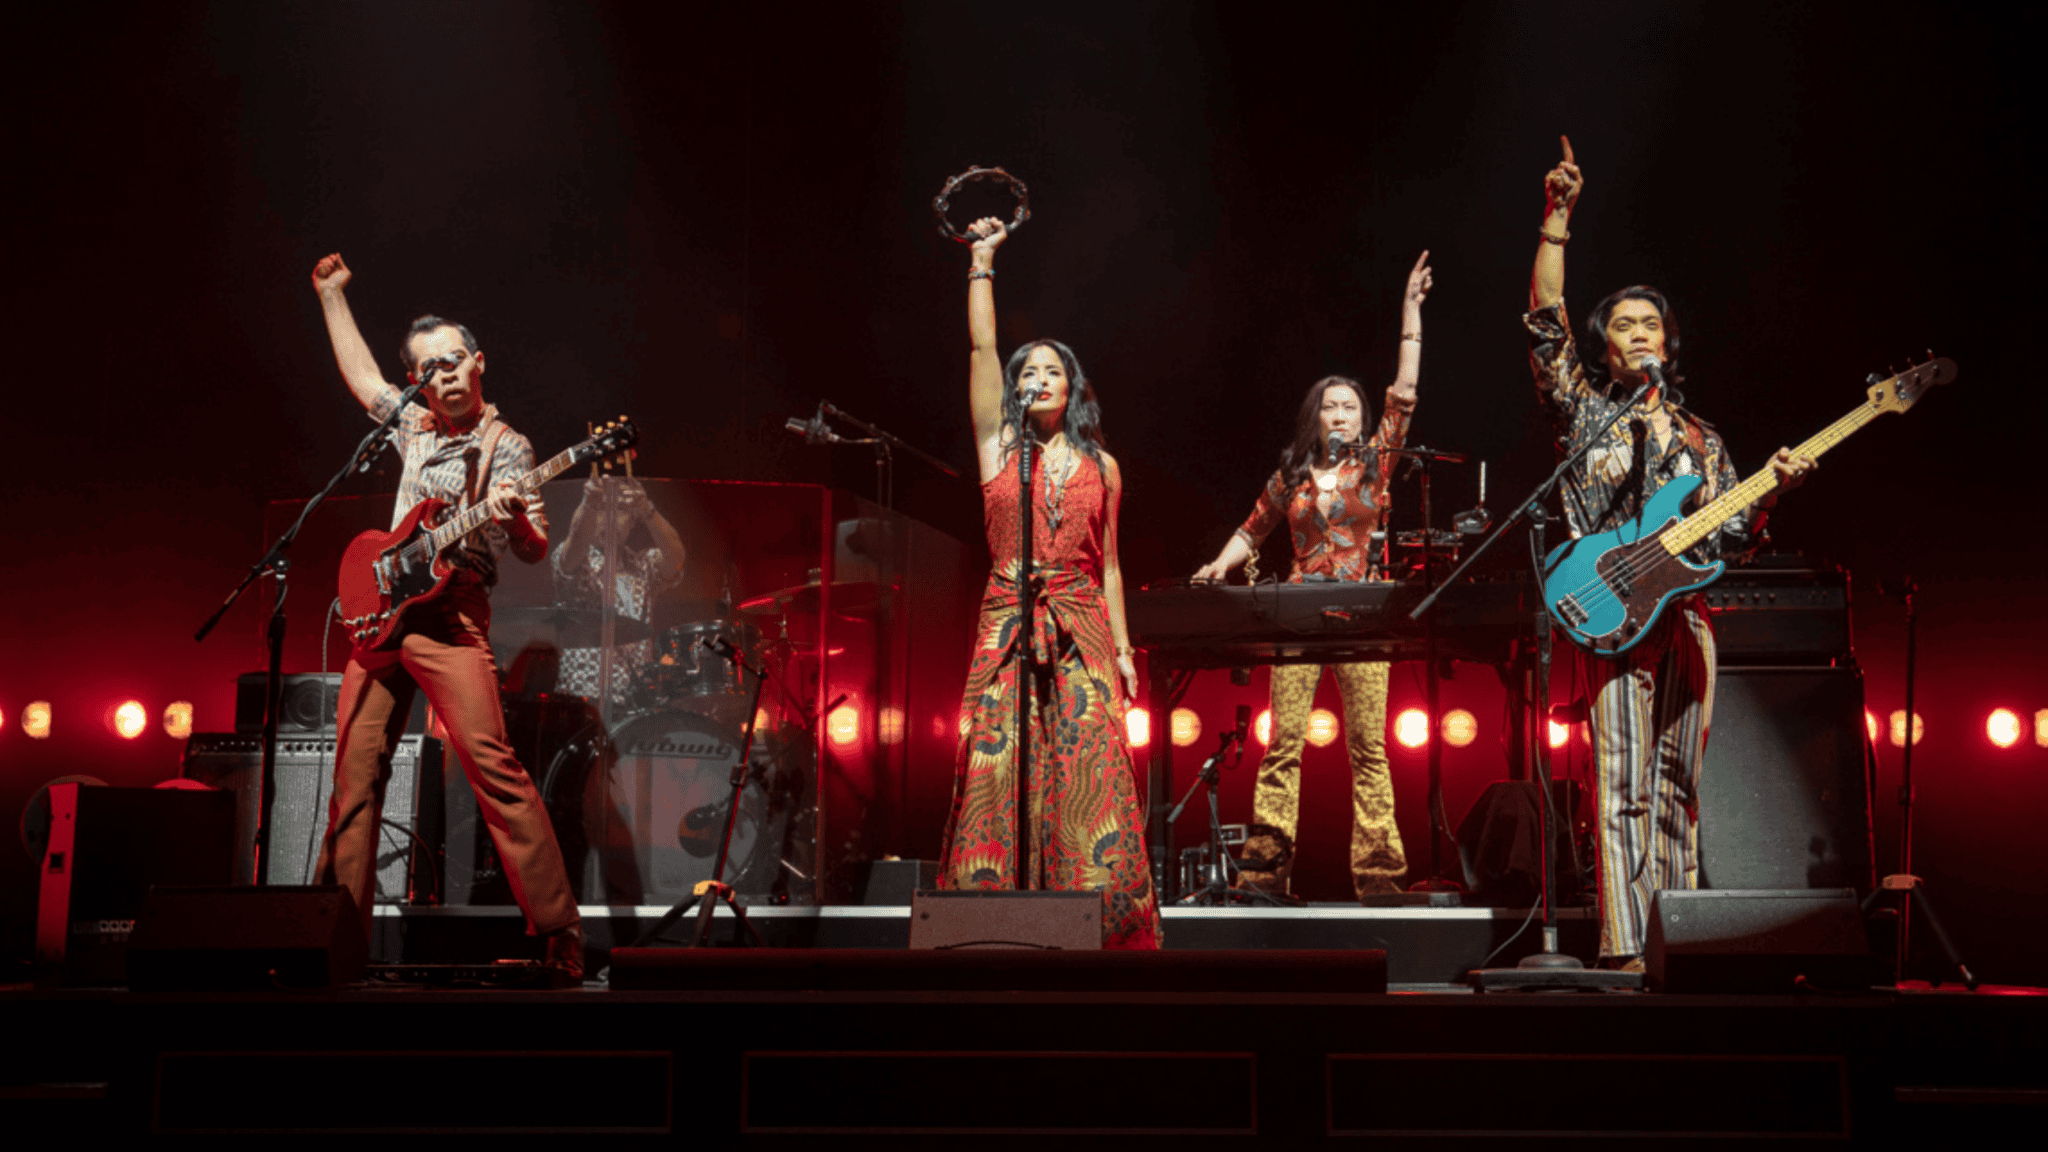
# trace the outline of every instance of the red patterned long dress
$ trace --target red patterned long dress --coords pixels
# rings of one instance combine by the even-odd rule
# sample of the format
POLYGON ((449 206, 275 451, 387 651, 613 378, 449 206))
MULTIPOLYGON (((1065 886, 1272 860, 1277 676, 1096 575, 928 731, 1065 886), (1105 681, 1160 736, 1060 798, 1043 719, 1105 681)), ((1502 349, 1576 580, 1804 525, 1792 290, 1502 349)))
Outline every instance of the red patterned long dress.
POLYGON ((1161 934, 1133 768, 1125 738, 1125 719, 1102 579, 1105 539, 1116 509, 1099 465, 1083 456, 1064 486, 1049 486, 1042 467, 1034 478, 1034 558, 1040 580, 1032 636, 1040 674, 1030 741, 1031 850, 1027 858, 1028 883, 1018 884, 1016 862, 1015 724, 1019 670, 1018 485, 1014 460, 982 488, 992 562, 961 710, 957 773, 940 882, 942 888, 1097 890, 1105 893, 1105 947, 1157 948, 1161 934))

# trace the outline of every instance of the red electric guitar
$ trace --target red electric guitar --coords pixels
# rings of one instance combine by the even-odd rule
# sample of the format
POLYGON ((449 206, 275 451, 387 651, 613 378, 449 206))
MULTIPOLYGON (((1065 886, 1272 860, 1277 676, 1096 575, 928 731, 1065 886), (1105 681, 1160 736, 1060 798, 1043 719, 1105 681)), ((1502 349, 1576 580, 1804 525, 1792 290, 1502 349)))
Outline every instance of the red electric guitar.
MULTIPOLYGON (((411 607, 437 598, 445 591, 455 569, 448 554, 490 519, 489 506, 483 503, 444 517, 452 505, 431 497, 420 502, 393 531, 363 531, 344 551, 336 584, 345 628, 358 651, 372 651, 389 646, 396 638, 403 615, 411 607)), ((545 483, 574 466, 613 456, 630 448, 637 441, 637 429, 624 417, 514 480, 511 488, 528 499, 545 483)))

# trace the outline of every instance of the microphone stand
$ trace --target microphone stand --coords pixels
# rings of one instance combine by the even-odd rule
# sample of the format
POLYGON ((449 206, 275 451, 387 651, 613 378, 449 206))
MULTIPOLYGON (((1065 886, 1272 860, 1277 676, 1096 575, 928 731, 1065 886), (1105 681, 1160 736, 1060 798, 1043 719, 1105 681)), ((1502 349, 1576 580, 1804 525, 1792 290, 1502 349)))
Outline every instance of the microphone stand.
POLYGON ((726 658, 741 675, 751 674, 754 681, 744 729, 741 753, 729 776, 732 794, 711 879, 696 884, 692 893, 671 907, 631 945, 639 949, 660 936, 695 906, 697 915, 689 948, 712 948, 710 936, 717 904, 722 901, 746 930, 757 948, 767 944, 736 898, 735 889, 723 882, 729 851, 751 768, 751 753, 762 688, 766 678, 765 670, 752 667, 729 641, 719 638, 699 643, 726 658))
MULTIPOLYGON (((1177 901, 1182 904, 1208 906, 1228 906, 1232 904, 1263 904, 1281 906, 1280 900, 1262 890, 1234 888, 1226 878, 1226 870, 1235 871, 1236 865, 1229 855, 1223 837, 1218 791, 1220 784, 1220 767, 1225 756, 1234 749, 1236 754, 1229 766, 1234 769, 1243 760, 1244 734, 1241 728, 1233 728, 1220 735, 1217 750, 1203 765, 1187 792, 1166 818, 1169 828, 1179 819, 1197 789, 1207 784, 1210 829, 1209 876, 1204 888, 1177 901)), ((1240 705, 1240 712, 1248 714, 1248 707, 1240 705)))
POLYGON ((1034 569, 1033 449, 1036 443, 1031 435, 1029 409, 1038 394, 1029 388, 1021 393, 1016 433, 1019 484, 1019 556, 1017 574, 1020 623, 1017 633, 1019 648, 1014 773, 1016 793, 1016 887, 1020 890, 1035 888, 1036 875, 1029 867, 1035 857, 1031 838, 1036 832, 1030 808, 1030 721, 1037 674, 1034 569))
POLYGON ((890 456, 891 447, 899 449, 921 460, 951 478, 960 479, 962 474, 949 465, 883 429, 858 418, 826 402, 821 402, 820 410, 865 432, 876 448, 877 459, 879 502, 885 510, 893 508, 893 462, 890 456))
POLYGON ((1551 620, 1542 598, 1543 563, 1547 555, 1545 536, 1547 514, 1542 506, 1561 480, 1622 417, 1633 410, 1652 386, 1647 379, 1624 404, 1618 405, 1596 432, 1585 438, 1457 568, 1409 614, 1415 620, 1432 610, 1444 589, 1454 585, 1519 519, 1528 518, 1533 561, 1531 575, 1537 587, 1537 606, 1532 619, 1537 647, 1537 680, 1530 704, 1532 710, 1529 745, 1543 818, 1543 904, 1542 951, 1523 958, 1515 969, 1475 969, 1470 976, 1475 991, 1544 991, 1641 989, 1644 974, 1585 968, 1579 959, 1559 952, 1556 906, 1556 816, 1552 801, 1547 723, 1553 635, 1551 620))
MULTIPOLYGON (((1430 877, 1411 885, 1410 892, 1462 892, 1464 885, 1443 875, 1441 845, 1451 834, 1443 805, 1442 776, 1442 728, 1440 714, 1440 672, 1436 615, 1432 612, 1425 621, 1426 701, 1430 727, 1426 754, 1428 798, 1431 828, 1430 877)), ((1389 454, 1407 456, 1420 480, 1423 528, 1423 571, 1425 591, 1434 593, 1434 539, 1429 465, 1434 462, 1463 463, 1467 457, 1461 453, 1449 453, 1418 446, 1413 448, 1388 449, 1389 454)))
POLYGON ((259 803, 255 811, 250 884, 263 884, 271 808, 276 798, 276 759, 278 726, 282 694, 282 653, 286 627, 289 565, 288 551, 312 513, 350 473, 367 472, 388 442, 399 419, 424 389, 429 372, 402 393, 392 412, 360 442, 348 461, 304 507, 292 525, 279 537, 194 635, 194 643, 203 641, 255 580, 268 576, 277 579, 276 592, 267 630, 267 668, 259 803))

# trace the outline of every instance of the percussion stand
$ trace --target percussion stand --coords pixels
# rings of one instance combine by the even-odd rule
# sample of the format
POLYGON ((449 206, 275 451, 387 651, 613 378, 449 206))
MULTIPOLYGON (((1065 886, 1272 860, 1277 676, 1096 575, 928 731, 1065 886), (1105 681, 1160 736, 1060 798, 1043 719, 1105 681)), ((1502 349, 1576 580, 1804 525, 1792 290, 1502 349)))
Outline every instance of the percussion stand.
POLYGON ((1538 604, 1533 619, 1537 671, 1529 742, 1543 823, 1542 950, 1523 958, 1516 968, 1474 970, 1471 977, 1475 991, 1591 991, 1641 989, 1644 974, 1585 968, 1582 961, 1559 951, 1556 906, 1556 816, 1552 796, 1547 728, 1553 631, 1542 590, 1546 553, 1545 530, 1548 518, 1543 504, 1562 479, 1620 419, 1634 408, 1651 386, 1647 379, 1627 401, 1615 407, 1603 425, 1580 443, 1456 569, 1409 614, 1417 620, 1432 609, 1445 588, 1454 585, 1507 530, 1526 517, 1530 524, 1530 541, 1538 604))
POLYGON ((670 908, 663 916, 634 942, 633 947, 644 947, 665 932, 694 907, 697 911, 696 921, 689 948, 713 947, 710 937, 717 903, 723 901, 759 948, 767 944, 740 904, 733 888, 722 881, 751 765, 751 752, 761 691, 766 679, 765 670, 749 666, 740 652, 722 637, 699 642, 726 658, 739 672, 752 674, 754 682, 743 737, 741 753, 731 772, 732 795, 711 879, 696 884, 692 894, 670 908))
POLYGON ((277 588, 267 628, 267 668, 259 801, 256 808, 250 884, 263 884, 271 810, 276 801, 276 758, 279 715, 282 701, 282 652, 286 629, 285 607, 288 593, 289 560, 287 553, 312 513, 350 473, 368 473, 392 435, 397 423, 424 390, 429 371, 402 393, 390 414, 360 442, 350 459, 304 507, 295 521, 275 542, 195 634, 194 642, 202 642, 255 580, 267 576, 276 577, 277 588))

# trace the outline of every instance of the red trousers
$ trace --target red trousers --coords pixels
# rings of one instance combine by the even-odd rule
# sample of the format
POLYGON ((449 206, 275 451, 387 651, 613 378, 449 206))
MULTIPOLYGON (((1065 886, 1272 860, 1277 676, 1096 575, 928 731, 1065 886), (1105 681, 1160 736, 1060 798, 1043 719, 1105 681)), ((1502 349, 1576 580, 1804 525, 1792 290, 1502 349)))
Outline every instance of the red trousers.
POLYGON ((352 656, 344 671, 337 712, 336 778, 318 872, 319 882, 345 885, 358 904, 368 934, 375 894, 374 872, 384 791, 391 772, 391 754, 403 732, 416 686, 422 689, 449 733, 449 742, 471 786, 531 935, 575 925, 580 919, 550 820, 536 788, 508 744, 496 672, 488 641, 489 603, 482 587, 457 585, 441 600, 408 612, 403 638, 395 648, 352 656))

